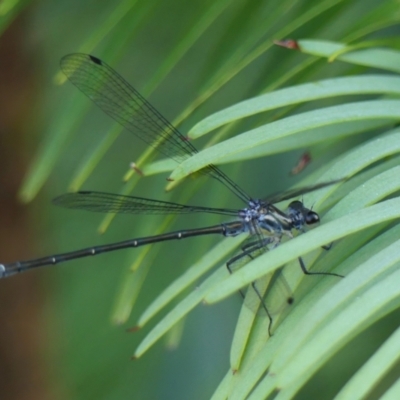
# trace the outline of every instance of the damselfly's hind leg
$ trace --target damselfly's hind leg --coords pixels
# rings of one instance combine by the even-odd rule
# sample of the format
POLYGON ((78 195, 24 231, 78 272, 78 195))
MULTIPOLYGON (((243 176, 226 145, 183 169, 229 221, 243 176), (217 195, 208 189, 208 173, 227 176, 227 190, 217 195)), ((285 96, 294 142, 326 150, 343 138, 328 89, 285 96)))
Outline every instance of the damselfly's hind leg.
POLYGON ((298 259, 300 266, 302 270, 305 275, 318 275, 333 276, 341 278, 344 278, 344 276, 336 273, 328 272, 324 272, 310 271, 307 269, 303 260, 302 257, 299 257, 298 259))
MULTIPOLYGON (((318 275, 333 276, 337 277, 344 278, 344 276, 336 273, 329 272, 325 272, 309 271, 306 267, 303 259, 301 258, 303 257, 299 257, 298 259, 302 272, 306 275, 318 275)), ((323 249, 327 251, 330 250, 333 244, 333 242, 328 245, 321 246, 323 249)))
MULTIPOLYGON (((226 266, 230 274, 232 274, 234 269, 231 267, 241 261, 246 262, 245 258, 247 257, 251 260, 255 258, 262 253, 266 251, 268 245, 271 241, 271 238, 260 240, 256 240, 246 243, 242 248, 242 252, 229 260, 226 264, 226 266)), ((269 320, 268 328, 268 332, 269 336, 273 336, 271 332, 273 321, 272 317, 266 305, 262 294, 257 287, 255 282, 251 282, 251 286, 255 293, 260 303, 260 306, 263 310, 267 316, 269 320)), ((241 289, 239 292, 242 298, 245 299, 245 294, 241 289)))

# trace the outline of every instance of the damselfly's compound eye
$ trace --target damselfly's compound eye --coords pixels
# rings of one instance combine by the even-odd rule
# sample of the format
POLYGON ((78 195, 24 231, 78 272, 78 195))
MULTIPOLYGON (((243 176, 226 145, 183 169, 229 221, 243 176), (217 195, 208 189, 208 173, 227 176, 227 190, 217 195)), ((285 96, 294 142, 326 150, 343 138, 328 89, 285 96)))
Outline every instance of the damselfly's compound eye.
POLYGON ((314 225, 320 222, 320 220, 319 216, 316 212, 312 211, 309 211, 306 215, 306 216, 305 220, 307 225, 314 225))

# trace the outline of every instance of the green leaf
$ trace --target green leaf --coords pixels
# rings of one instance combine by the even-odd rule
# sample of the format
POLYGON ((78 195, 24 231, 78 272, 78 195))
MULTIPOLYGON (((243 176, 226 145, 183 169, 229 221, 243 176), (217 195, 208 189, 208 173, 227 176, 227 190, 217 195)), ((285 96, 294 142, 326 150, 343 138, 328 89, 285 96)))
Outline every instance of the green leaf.
POLYGON ((67 107, 70 111, 70 115, 61 110, 59 114, 55 116, 54 120, 48 129, 46 137, 36 155, 19 191, 19 198, 24 202, 28 202, 32 200, 45 183, 53 169, 65 144, 82 119, 88 108, 88 104, 77 92, 68 102, 67 107), (57 130, 57 135, 53 134, 57 130))
MULTIPOLYGON (((392 49, 383 49, 376 48, 372 49, 352 51, 337 55, 337 60, 357 65, 378 68, 399 73, 400 71, 400 52, 392 49)), ((305 53, 328 58, 339 52, 343 53, 346 48, 345 44, 326 41, 310 40, 301 40, 297 42, 301 51, 305 53)))
POLYGON ((139 328, 143 326, 161 310, 165 307, 176 297, 185 290, 192 287, 193 284, 202 276, 223 259, 226 259, 227 255, 241 243, 245 238, 240 236, 229 240, 224 240, 218 244, 201 258, 198 262, 186 270, 187 271, 183 274, 169 286, 150 304, 139 319, 138 324, 139 328))
POLYGON ((283 388, 281 398, 291 398, 284 393, 284 388, 289 388, 289 393, 293 394, 319 367, 323 363, 348 341, 365 328, 400 305, 400 299, 398 287, 395 282, 400 276, 400 271, 396 271, 379 281, 375 281, 373 286, 360 294, 350 303, 341 312, 337 317, 331 319, 327 325, 321 328, 317 335, 314 336, 312 342, 307 342, 298 353, 293 355, 288 363, 280 370, 276 369, 276 365, 271 364, 271 373, 276 376, 276 381, 277 387, 283 388))
POLYGON ((381 396, 381 400, 395 400, 399 397, 400 393, 400 380, 398 380, 381 396))
MULTIPOLYGON (((329 107, 322 109, 305 112, 301 114, 288 117, 282 120, 276 121, 252 130, 218 144, 197 154, 180 164, 173 172, 170 177, 173 180, 178 180, 204 167, 209 164, 216 164, 225 162, 228 158, 230 162, 236 159, 244 159, 239 155, 247 150, 252 150, 277 140, 309 130, 336 124, 344 123, 363 120, 391 119, 394 121, 400 119, 400 101, 396 100, 373 100, 371 101, 359 102, 329 107)), ((245 155, 250 156, 250 152, 245 155)))
POLYGON ((204 295, 216 282, 220 282, 222 278, 228 273, 225 267, 221 267, 202 283, 196 290, 191 293, 168 313, 165 317, 160 320, 140 344, 135 351, 134 356, 136 358, 140 357, 159 339, 169 330, 184 317, 195 307, 203 301, 204 295))
POLYGON ((221 126, 255 114, 303 102, 338 96, 349 95, 374 94, 400 94, 400 78, 381 75, 363 75, 365 76, 344 77, 325 80, 294 86, 258 96, 254 98, 240 102, 234 105, 209 116, 198 123, 189 131, 188 136, 194 139, 203 135, 221 126))
MULTIPOLYGON (((265 345, 251 361, 251 365, 243 373, 245 378, 235 387, 235 395, 231 398, 241 398, 252 389, 258 380, 274 362, 278 370, 285 369, 285 365, 293 358, 293 354, 302 350, 307 343, 314 342, 316 335, 338 315, 337 308, 344 309, 359 295, 371 287, 371 282, 384 278, 396 268, 398 257, 395 250, 398 245, 397 237, 400 230, 399 225, 380 236, 347 259, 343 266, 345 270, 350 271, 357 269, 329 289, 328 284, 329 279, 325 279, 311 290, 279 328, 275 335, 265 345), (296 335, 291 334, 295 331, 296 335)), ((269 375, 260 386, 258 390, 263 390, 263 395, 277 387, 275 375, 269 375)), ((304 378, 303 383, 309 378, 308 371, 303 363, 304 378)), ((339 329, 335 326, 331 331, 331 335, 335 336, 339 329)))
POLYGON ((29 0, 3 0, 0 5, 0 33, 1 35, 18 15, 30 2, 29 0))
POLYGON ((361 399, 368 395, 372 390, 383 378, 383 377, 398 360, 400 356, 400 329, 397 329, 391 336, 357 372, 352 378, 341 390, 336 397, 337 400, 356 399, 361 399))

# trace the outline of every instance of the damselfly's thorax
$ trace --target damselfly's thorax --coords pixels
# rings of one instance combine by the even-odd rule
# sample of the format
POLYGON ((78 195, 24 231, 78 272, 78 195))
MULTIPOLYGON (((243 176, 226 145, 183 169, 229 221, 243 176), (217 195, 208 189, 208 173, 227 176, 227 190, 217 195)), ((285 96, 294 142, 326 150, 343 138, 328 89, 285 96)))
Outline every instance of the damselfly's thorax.
POLYGON ((290 203, 286 212, 283 211, 276 207, 272 204, 261 200, 250 200, 247 207, 239 211, 239 216, 246 227, 247 225, 247 231, 251 233, 255 227, 267 234, 281 236, 285 234, 291 236, 291 231, 294 229, 304 231, 304 225, 314 225, 320 221, 319 216, 317 213, 305 207, 302 202, 297 200, 290 203))
POLYGON ((287 230, 291 231, 291 220, 289 216, 271 204, 261 200, 252 200, 248 202, 248 207, 240 210, 239 215, 248 232, 251 233, 263 232, 269 235, 273 235, 282 236, 287 230))
POLYGON ((259 200, 250 200, 248 203, 248 207, 243 209, 239 211, 239 216, 245 224, 246 223, 256 222, 259 220, 260 214, 261 216, 265 212, 264 208, 259 200))

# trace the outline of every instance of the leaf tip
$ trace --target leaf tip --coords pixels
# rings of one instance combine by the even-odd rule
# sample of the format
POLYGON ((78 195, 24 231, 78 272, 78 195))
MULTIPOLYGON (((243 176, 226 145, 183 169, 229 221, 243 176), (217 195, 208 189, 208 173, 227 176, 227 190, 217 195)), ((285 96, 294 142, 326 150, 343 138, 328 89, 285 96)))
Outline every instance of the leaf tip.
POLYGON ((141 326, 137 325, 136 326, 128 328, 127 329, 126 331, 130 333, 133 333, 139 331, 141 328, 141 326))
POLYGON ((288 49, 300 50, 300 47, 297 41, 292 39, 287 39, 283 40, 274 40, 274 44, 288 49))

